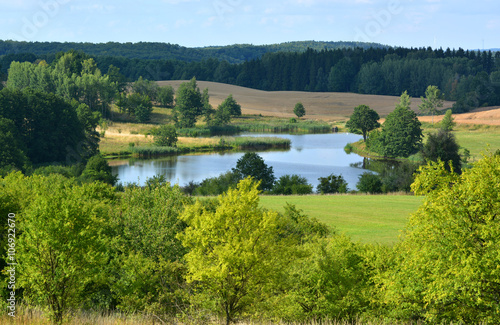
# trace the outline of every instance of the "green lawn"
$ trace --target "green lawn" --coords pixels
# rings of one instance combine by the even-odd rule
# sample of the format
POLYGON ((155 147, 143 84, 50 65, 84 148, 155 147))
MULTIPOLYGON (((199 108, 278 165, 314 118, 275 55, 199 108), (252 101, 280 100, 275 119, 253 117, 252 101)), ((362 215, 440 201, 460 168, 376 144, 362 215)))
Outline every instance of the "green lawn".
POLYGON ((389 245, 396 241, 400 232, 405 226, 410 214, 416 211, 423 199, 422 197, 399 195, 313 195, 309 196, 261 196, 261 204, 266 208, 282 212, 287 202, 303 210, 306 215, 313 217, 333 227, 339 232, 350 236, 352 240, 364 243, 377 243, 389 245))

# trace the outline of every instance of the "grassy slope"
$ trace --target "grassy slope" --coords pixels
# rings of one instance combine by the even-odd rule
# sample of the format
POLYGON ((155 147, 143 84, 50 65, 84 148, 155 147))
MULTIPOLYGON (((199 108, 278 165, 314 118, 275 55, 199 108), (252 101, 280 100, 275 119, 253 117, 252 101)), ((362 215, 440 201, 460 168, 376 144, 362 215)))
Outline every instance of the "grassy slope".
POLYGON ((396 241, 400 232, 405 226, 410 214, 416 211, 422 201, 422 197, 403 195, 329 195, 325 196, 317 195, 309 196, 261 196, 261 204, 267 208, 282 212, 286 203, 294 204, 298 208, 303 210, 308 216, 313 217, 333 227, 338 231, 346 234, 356 241, 367 243, 391 244, 396 241))

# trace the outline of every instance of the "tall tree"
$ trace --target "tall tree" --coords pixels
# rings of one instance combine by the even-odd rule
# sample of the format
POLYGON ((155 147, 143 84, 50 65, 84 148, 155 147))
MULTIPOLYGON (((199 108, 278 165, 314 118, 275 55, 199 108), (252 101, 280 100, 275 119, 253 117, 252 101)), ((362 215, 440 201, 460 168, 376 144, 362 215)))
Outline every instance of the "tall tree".
POLYGON ((244 312, 247 307, 260 301, 265 297, 265 291, 272 278, 280 274, 286 260, 290 255, 286 253, 289 249, 288 241, 280 238, 284 230, 283 221, 278 213, 262 209, 259 205, 259 196, 258 183, 254 182, 250 177, 239 183, 237 189, 230 189, 227 193, 218 197, 215 209, 205 209, 202 203, 198 202, 187 208, 180 218, 189 225, 178 237, 189 251, 185 257, 188 269, 187 281, 199 283, 204 293, 216 302, 220 314, 224 315, 227 324, 233 322, 238 314, 244 312))
POLYGON ((380 123, 378 121, 380 118, 377 112, 373 110, 367 105, 360 105, 356 107, 355 106, 354 111, 349 120, 346 124, 346 126, 350 131, 357 134, 362 134, 365 142, 366 142, 368 136, 368 132, 377 128, 380 127, 380 123))
POLYGON ((434 123, 434 115, 438 114, 438 109, 443 107, 443 97, 444 97, 438 87, 430 85, 427 88, 425 92, 425 98, 421 96, 422 103, 419 107, 420 111, 426 114, 432 114, 432 123, 434 123))
POLYGON ((193 127, 197 121, 197 117, 201 115, 203 111, 204 106, 202 100, 202 96, 196 82, 195 77, 188 82, 182 83, 177 90, 176 95, 176 102, 174 110, 174 118, 178 127, 184 128, 193 127))
POLYGON ((377 141, 381 141, 379 147, 379 153, 387 157, 407 157, 419 150, 422 140, 422 133, 421 124, 415 112, 410 109, 411 98, 406 91, 401 96, 400 101, 393 112, 388 115, 382 127, 382 131, 377 141))
POLYGON ((31 202, 22 209, 22 221, 18 223, 21 234, 17 242, 19 249, 16 257, 19 262, 19 285, 24 289, 25 297, 32 303, 47 307, 50 312, 50 317, 55 324, 62 324, 69 309, 79 306, 85 286, 99 277, 101 268, 107 264, 105 233, 107 226, 106 218, 110 213, 115 194, 113 188, 101 183, 85 184, 79 187, 74 180, 69 180, 59 175, 53 175, 48 178, 37 176, 26 179, 28 192, 31 202))

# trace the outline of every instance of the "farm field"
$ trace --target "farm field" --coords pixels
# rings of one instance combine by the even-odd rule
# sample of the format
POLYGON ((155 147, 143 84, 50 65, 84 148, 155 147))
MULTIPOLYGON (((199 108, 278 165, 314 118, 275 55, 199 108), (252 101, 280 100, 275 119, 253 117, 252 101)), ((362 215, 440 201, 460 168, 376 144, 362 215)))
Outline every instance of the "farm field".
POLYGON ((405 226, 411 213, 415 212, 422 202, 422 197, 406 195, 311 195, 307 196, 261 196, 261 206, 283 213, 286 203, 293 204, 299 209, 303 210, 306 215, 313 217, 334 228, 340 233, 346 233, 354 242, 369 243, 376 243, 390 245, 396 242, 401 231, 405 226))
MULTIPOLYGON (((318 119, 331 121, 346 120, 352 114, 354 107, 363 104, 368 105, 373 109, 377 111, 382 118, 394 110, 395 104, 399 101, 399 97, 393 96, 366 95, 350 93, 318 92, 284 91, 264 91, 220 83, 201 81, 197 81, 198 86, 201 90, 207 88, 209 89, 210 101, 213 107, 217 107, 231 93, 235 100, 241 105, 243 114, 261 114, 265 116, 285 117, 287 118, 296 117, 293 113, 293 108, 297 102, 302 102, 306 109, 305 119, 318 119)), ((161 86, 170 85, 176 90, 181 83, 187 81, 161 81, 157 83, 161 86)), ((422 101, 418 98, 414 98, 412 102, 412 108, 418 111, 418 106, 422 101)), ((447 108, 452 106, 452 102, 445 102, 444 107, 447 108)))

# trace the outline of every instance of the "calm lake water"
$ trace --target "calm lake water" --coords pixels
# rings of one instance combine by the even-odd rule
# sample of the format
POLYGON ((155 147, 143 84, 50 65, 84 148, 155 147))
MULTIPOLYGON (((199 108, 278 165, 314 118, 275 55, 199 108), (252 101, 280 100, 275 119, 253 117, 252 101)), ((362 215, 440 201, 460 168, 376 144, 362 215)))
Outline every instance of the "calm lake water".
MULTIPOLYGON (((339 133, 335 134, 277 135, 275 136, 291 139, 291 149, 286 151, 270 151, 258 152, 268 166, 272 166, 276 178, 286 174, 297 174, 307 178, 308 182, 316 188, 319 177, 325 177, 331 174, 342 175, 349 185, 349 189, 355 189, 358 178, 365 170, 359 167, 363 165, 363 157, 353 154, 345 154, 344 149, 345 145, 360 140, 361 136, 353 134, 339 133)), ((237 161, 245 152, 231 152, 229 153, 193 154, 167 157, 156 159, 143 160, 135 159, 111 162, 114 175, 118 175, 119 181, 124 184, 129 183, 138 183, 142 186, 147 179, 159 174, 164 175, 172 184, 186 185, 189 181, 200 182, 205 178, 218 176, 236 166, 237 161)), ((267 134, 251 134, 251 136, 274 136, 267 134)))

